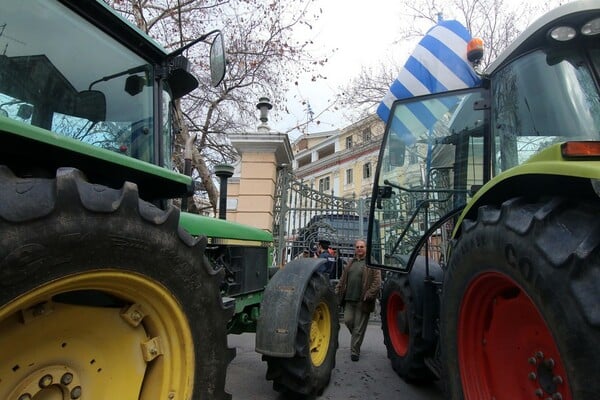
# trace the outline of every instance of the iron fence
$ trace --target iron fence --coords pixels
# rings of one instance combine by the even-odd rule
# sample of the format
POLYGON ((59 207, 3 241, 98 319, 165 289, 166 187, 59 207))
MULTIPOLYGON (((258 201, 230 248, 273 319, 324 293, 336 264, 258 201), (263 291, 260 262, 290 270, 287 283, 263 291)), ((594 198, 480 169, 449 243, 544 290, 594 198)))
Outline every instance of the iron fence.
POLYGON ((368 215, 370 199, 344 198, 317 190, 302 180, 298 180, 286 169, 281 169, 278 174, 275 201, 273 234, 275 239, 274 252, 274 262, 280 267, 294 258, 313 255, 319 240, 328 240, 332 249, 336 251, 336 256, 345 260, 353 255, 353 246, 356 239, 366 239, 368 226, 368 215))

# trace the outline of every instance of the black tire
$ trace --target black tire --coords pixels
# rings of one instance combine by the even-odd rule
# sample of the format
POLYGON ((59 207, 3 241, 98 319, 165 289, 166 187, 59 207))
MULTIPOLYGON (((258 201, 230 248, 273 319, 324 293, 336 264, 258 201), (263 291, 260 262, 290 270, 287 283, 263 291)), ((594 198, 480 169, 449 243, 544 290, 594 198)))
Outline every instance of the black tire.
POLYGON ((480 207, 476 221, 464 220, 461 234, 452 252, 444 282, 441 310, 441 345, 447 395, 451 400, 493 398, 499 400, 525 398, 543 398, 579 400, 600 398, 600 381, 597 374, 600 369, 600 314, 597 309, 600 302, 600 207, 598 202, 560 198, 553 198, 532 202, 517 198, 504 202, 501 207, 486 206, 480 207))
POLYGON ((410 383, 424 383, 433 381, 436 377, 426 365, 424 359, 434 351, 435 346, 425 341, 422 336, 422 315, 418 312, 408 275, 393 275, 386 279, 383 287, 381 301, 381 318, 384 341, 387 351, 387 355, 391 362, 393 368, 401 378, 410 383))
POLYGON ((86 398, 149 399, 231 399, 230 395, 224 392, 226 368, 236 351, 227 348, 226 324, 234 309, 223 305, 219 290, 221 272, 213 270, 204 256, 205 238, 195 240, 179 227, 179 211, 174 208, 163 211, 139 199, 136 185, 126 182, 120 191, 88 183, 79 171, 72 169, 58 169, 55 179, 17 178, 8 168, 0 166, 0 333, 0 351, 5 366, 9 363, 12 368, 0 373, 0 398, 19 398, 26 393, 37 398, 40 391, 61 389, 77 398, 77 392, 86 398))
POLYGON ((273 387, 277 392, 285 393, 287 397, 304 397, 320 395, 330 382, 331 373, 335 365, 335 360, 338 344, 339 321, 337 312, 338 308, 337 299, 324 274, 314 273, 309 281, 303 296, 299 317, 294 356, 290 358, 281 358, 263 355, 262 359, 268 363, 267 380, 273 380, 273 387), (321 328, 311 332, 311 327, 313 323, 321 324, 321 328), (315 338, 324 339, 316 342, 315 338))

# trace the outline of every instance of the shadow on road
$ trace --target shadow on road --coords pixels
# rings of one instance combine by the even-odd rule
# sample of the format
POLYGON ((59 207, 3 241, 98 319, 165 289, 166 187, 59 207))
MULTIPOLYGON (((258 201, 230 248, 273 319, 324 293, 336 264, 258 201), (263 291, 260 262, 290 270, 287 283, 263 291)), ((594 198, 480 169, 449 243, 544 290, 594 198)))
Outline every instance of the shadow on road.
MULTIPOLYGON (((422 387, 405 384, 394 372, 387 357, 380 325, 376 320, 369 325, 361 350, 361 359, 357 362, 351 362, 349 348, 350 336, 344 324, 340 326, 339 347, 336 357, 336 366, 332 374, 332 379, 330 384, 319 399, 328 400, 385 400, 398 399, 421 400, 441 400, 443 396, 437 385, 422 387)), ((290 400, 289 397, 283 396, 273 390, 271 382, 265 379, 267 364, 261 361, 261 355, 254 351, 255 334, 247 334, 229 336, 229 346, 237 348, 237 355, 228 368, 226 390, 233 395, 233 400, 290 400)))

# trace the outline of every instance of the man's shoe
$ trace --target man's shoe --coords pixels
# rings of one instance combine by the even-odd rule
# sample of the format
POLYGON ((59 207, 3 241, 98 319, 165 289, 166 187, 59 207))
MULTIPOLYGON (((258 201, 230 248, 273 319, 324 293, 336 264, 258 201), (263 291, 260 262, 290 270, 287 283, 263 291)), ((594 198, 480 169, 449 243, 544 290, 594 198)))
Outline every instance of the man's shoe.
POLYGON ((355 362, 359 360, 359 356, 354 354, 351 355, 351 360, 355 362))

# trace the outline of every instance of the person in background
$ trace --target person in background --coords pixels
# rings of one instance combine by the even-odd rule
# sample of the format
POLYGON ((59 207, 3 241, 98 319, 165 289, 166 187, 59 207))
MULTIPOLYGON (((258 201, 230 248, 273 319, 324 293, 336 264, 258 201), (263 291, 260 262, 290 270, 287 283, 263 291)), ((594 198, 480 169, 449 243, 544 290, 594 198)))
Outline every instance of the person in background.
POLYGON ((321 265, 317 271, 325 275, 330 280, 333 276, 335 265, 335 258, 329 254, 329 244, 330 244, 328 240, 319 240, 319 244, 317 247, 317 258, 323 258, 327 261, 321 265))
POLYGON ((355 256, 344 268, 340 280, 335 289, 344 307, 344 322, 351 334, 351 361, 358 361, 360 356, 360 350, 368 324, 370 313, 374 311, 376 299, 381 285, 381 271, 366 266, 366 242, 358 239, 355 243, 355 256))
POLYGON ((317 245, 313 245, 310 250, 309 253, 310 258, 317 258, 318 256, 318 252, 317 254, 318 249, 317 245))
POLYGON ((310 252, 308 248, 306 248, 296 256, 295 259, 305 258, 309 258, 310 256, 310 252))
POLYGON ((337 248, 333 248, 330 246, 331 253, 330 251, 330 253, 335 260, 335 264, 334 268, 330 273, 330 278, 333 279, 339 279, 341 276, 344 265, 344 262, 342 258, 339 254, 337 248))

